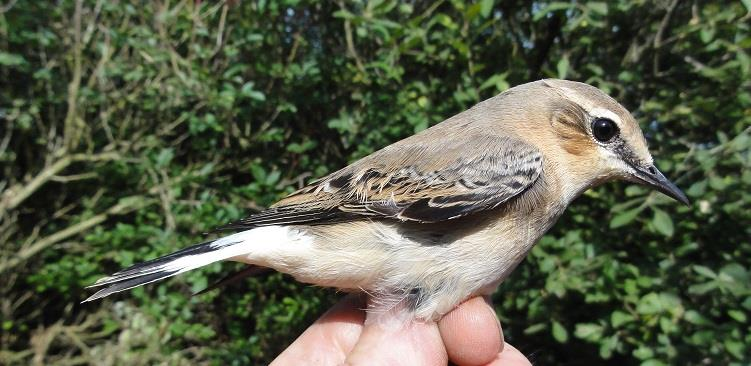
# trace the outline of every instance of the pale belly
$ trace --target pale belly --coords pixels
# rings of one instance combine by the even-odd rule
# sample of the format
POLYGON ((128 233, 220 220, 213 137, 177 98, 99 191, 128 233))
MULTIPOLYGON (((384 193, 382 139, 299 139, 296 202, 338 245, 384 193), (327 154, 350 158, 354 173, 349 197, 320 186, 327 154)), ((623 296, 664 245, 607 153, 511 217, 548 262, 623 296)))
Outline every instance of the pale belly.
POLYGON ((358 221, 328 226, 324 225, 299 228, 300 235, 313 240, 302 240, 294 246, 284 246, 250 258, 246 262, 270 267, 293 276, 299 281, 316 285, 365 292, 374 297, 380 311, 389 310, 399 304, 413 312, 415 317, 425 319, 437 319, 469 297, 488 294, 512 272, 543 233, 531 229, 537 226, 524 219, 500 219, 480 216, 438 224, 410 224, 379 221, 358 221))

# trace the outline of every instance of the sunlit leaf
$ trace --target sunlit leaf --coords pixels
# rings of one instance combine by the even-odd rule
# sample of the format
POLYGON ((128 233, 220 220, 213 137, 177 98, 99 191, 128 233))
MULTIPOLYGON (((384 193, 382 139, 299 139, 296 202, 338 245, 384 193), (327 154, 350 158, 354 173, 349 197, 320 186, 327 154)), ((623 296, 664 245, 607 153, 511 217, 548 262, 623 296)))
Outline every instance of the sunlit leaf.
POLYGON ((654 215, 652 221, 654 226, 657 231, 665 236, 669 237, 674 234, 674 228, 672 220, 668 214, 661 210, 656 208, 653 208, 654 215))

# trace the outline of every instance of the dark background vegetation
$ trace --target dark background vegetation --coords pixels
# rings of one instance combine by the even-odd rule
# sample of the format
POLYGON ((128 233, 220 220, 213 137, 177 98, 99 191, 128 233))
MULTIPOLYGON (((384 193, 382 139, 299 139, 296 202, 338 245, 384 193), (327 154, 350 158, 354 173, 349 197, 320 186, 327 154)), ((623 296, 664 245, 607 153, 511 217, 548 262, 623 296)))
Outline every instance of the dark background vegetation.
POLYGON ((277 273, 194 298, 189 295, 234 268, 232 264, 218 265, 93 303, 79 304, 90 292, 83 288, 102 275, 202 240, 203 232, 265 206, 309 180, 440 121, 514 85, 550 76, 585 81, 603 89, 634 111, 647 136, 659 166, 687 192, 693 203, 685 208, 663 196, 626 183, 610 184, 581 196, 494 296, 509 341, 540 364, 748 364, 751 360, 751 287, 749 275, 751 260, 751 64, 751 1, 614 1, 610 2, 482 1, 264 1, 1 1, 0 13, 0 364, 263 364, 271 359, 340 296, 333 291, 301 285, 277 273))

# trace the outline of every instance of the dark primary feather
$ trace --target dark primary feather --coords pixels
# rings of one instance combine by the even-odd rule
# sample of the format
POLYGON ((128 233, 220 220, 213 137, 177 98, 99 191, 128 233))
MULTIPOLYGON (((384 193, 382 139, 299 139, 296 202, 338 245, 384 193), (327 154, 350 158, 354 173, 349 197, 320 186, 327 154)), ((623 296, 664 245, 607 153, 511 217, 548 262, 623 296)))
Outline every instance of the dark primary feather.
POLYGON ((311 205, 305 208, 299 207, 271 208, 243 219, 231 223, 218 228, 212 231, 239 230, 245 230, 252 227, 275 225, 306 224, 318 224, 331 223, 353 218, 355 215, 347 215, 342 211, 335 208, 317 207, 311 205))
POLYGON ((168 265, 181 258, 189 256, 198 256, 218 250, 222 248, 237 243, 229 241, 219 244, 215 241, 210 241, 188 247, 173 253, 148 261, 136 264, 99 280, 88 288, 104 287, 83 302, 90 301, 105 297, 111 294, 126 290, 173 276, 179 273, 181 269, 170 268, 168 265))
MULTIPOLYGON (((160 280, 175 275, 179 271, 160 271, 155 273, 141 274, 130 279, 119 282, 109 284, 108 286, 98 291, 83 301, 83 302, 87 302, 106 297, 112 294, 123 291, 160 280)), ((98 285, 88 286, 91 287, 100 286, 98 285)))
POLYGON ((542 155, 536 148, 520 140, 508 137, 482 134, 460 141, 443 141, 440 146, 432 146, 408 139, 372 154, 335 173, 321 179, 283 199, 267 210, 230 224, 223 228, 241 230, 259 226, 294 224, 321 224, 367 217, 429 223, 448 220, 495 208, 522 192, 537 180, 542 170, 542 155))
POLYGON ((153 273, 162 272, 162 267, 174 260, 189 255, 196 255, 216 250, 211 245, 214 241, 210 241, 188 247, 167 255, 155 259, 140 263, 135 264, 129 267, 115 273, 110 276, 99 279, 97 282, 89 287, 98 287, 124 281, 133 278, 153 273))

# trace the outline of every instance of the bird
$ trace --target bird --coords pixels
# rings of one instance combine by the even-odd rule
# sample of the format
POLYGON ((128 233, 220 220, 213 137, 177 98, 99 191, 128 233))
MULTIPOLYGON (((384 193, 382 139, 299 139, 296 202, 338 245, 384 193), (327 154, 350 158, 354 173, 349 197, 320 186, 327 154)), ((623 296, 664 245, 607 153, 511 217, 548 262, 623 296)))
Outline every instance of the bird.
POLYGON ((370 295, 368 311, 375 313, 401 309, 413 319, 436 320, 470 297, 491 294, 517 266, 538 240, 552 227, 570 203, 588 189, 616 179, 645 185, 687 205, 687 196, 657 169, 639 125, 629 111, 600 89, 584 83, 557 79, 544 79, 515 86, 433 126, 364 157, 343 168, 314 181, 264 210, 223 227, 236 232, 137 264, 96 281, 91 287, 100 289, 84 301, 90 301, 221 261, 245 262, 250 270, 268 268, 291 275, 300 282, 370 295))

